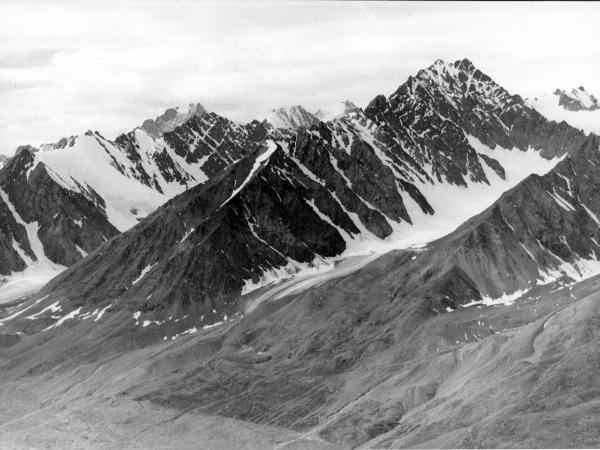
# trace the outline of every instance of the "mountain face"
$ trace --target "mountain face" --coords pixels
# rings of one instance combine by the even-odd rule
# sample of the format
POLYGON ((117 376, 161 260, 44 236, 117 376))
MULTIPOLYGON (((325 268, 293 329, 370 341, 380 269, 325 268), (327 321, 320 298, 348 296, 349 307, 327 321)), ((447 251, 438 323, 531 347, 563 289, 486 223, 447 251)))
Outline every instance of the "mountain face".
POLYGON ((449 64, 439 61, 412 77, 387 99, 380 95, 370 103, 364 112, 374 121, 384 120, 390 126, 381 130, 389 133, 392 140, 396 140, 412 154, 415 145, 429 148, 420 158, 433 165, 434 176, 439 179, 444 177, 462 185, 464 180, 460 173, 473 172, 469 175, 474 181, 482 178, 481 163, 475 151, 468 145, 466 136, 473 136, 492 149, 498 147, 525 150, 530 147, 541 151, 542 155, 548 158, 566 153, 573 142, 582 143, 583 134, 567 125, 549 122, 535 110, 527 106, 521 97, 511 95, 489 77, 474 67, 470 61, 464 60, 449 64), (450 145, 455 149, 450 153, 450 145), (452 154, 452 159, 444 156, 452 154))
POLYGON ((393 295, 400 297, 421 294, 432 303, 432 310, 454 309, 462 305, 478 303, 490 304, 508 302, 541 285, 555 282, 572 283, 600 273, 600 220, 600 196, 596 193, 600 172, 600 139, 592 134, 580 148, 557 164, 555 168, 543 176, 532 175, 517 186, 502 195, 499 200, 483 212, 467 221, 453 233, 428 245, 427 250, 408 263, 405 259, 401 266, 388 274, 403 280, 393 295))
POLYGON ((247 278, 258 280, 261 271, 288 265, 310 264, 317 256, 335 256, 344 250, 344 241, 335 228, 319 218, 320 210, 326 211, 341 228, 357 233, 353 223, 322 185, 306 176, 278 144, 268 140, 265 148, 254 153, 207 182, 189 190, 169 202, 137 226, 101 247, 78 266, 47 286, 52 295, 66 295, 78 291, 77 303, 84 304, 91 298, 98 302, 116 298, 133 300, 141 311, 173 314, 186 310, 197 310, 209 323, 236 312, 237 300, 247 278), (85 272, 84 289, 74 288, 72 281, 77 283, 85 272), (136 262, 123 271, 122 263, 133 256, 136 262), (96 271, 101 265, 103 276, 96 271))
POLYGON ((81 192, 69 191, 56 181, 58 176, 41 165, 34 166, 35 155, 31 152, 25 149, 12 158, 6 167, 0 171, 0 209, 2 213, 2 232, 0 260, 0 273, 6 275, 24 270, 29 266, 43 264, 48 268, 52 268, 52 263, 65 266, 71 265, 104 242, 120 232, 108 220, 102 209, 105 204, 103 199, 91 190, 86 192, 83 186, 81 192))
MULTIPOLYGON (((234 142, 247 142, 244 151, 259 148, 232 165, 244 153, 226 153, 238 149, 226 138, 215 137, 191 151, 189 145, 200 134, 205 120, 223 121, 214 114, 188 121, 184 130, 179 128, 161 138, 178 156, 190 164, 209 161, 203 151, 220 141, 224 171, 177 197, 130 230, 102 246, 81 263, 72 267, 44 288, 49 300, 62 298, 79 307, 103 306, 119 298, 118 308, 136 309, 159 321, 166 315, 195 313, 203 326, 223 320, 237 310, 239 295, 303 270, 317 270, 341 254, 364 253, 380 243, 391 248, 412 242, 404 237, 418 230, 425 242, 439 236, 491 203, 501 191, 513 186, 539 166, 541 175, 556 163, 556 157, 575 154, 585 145, 590 145, 584 133, 562 123, 549 122, 464 60, 448 64, 439 61, 406 82, 388 98, 379 96, 363 111, 358 109, 334 121, 298 129, 296 133, 278 129, 266 131, 258 121, 243 127, 231 124, 229 135, 241 134, 234 142), (524 161, 530 161, 533 166, 516 173, 524 161), (446 228, 440 228, 436 218, 441 216, 446 228)), ((473 298, 498 295, 500 289, 521 287, 526 277, 506 286, 481 281, 474 273, 463 278, 464 268, 450 273, 444 283, 469 288, 473 298)), ((128 141, 120 137, 117 141, 125 149, 128 141)))
POLYGON ((206 113, 198 104, 190 109, 186 122, 176 126, 183 118, 168 111, 155 121, 161 130, 173 128, 156 139, 141 127, 110 141, 97 132, 88 132, 83 135, 66 138, 55 144, 46 144, 37 149, 27 146, 20 147, 16 155, 0 172, 0 188, 4 194, 1 203, 6 218, 4 231, 0 239, 3 250, 0 260, 0 274, 6 275, 23 270, 41 258, 60 266, 69 266, 93 250, 101 243, 136 224, 170 198, 190 187, 205 181, 251 151, 266 135, 266 128, 257 122, 241 126, 213 113, 206 113), (40 229, 32 234, 24 232, 27 227, 40 229), (39 239, 37 254, 30 249, 39 239))
POLYGON ((557 89, 553 94, 558 97, 558 105, 565 109, 572 111, 592 111, 600 109, 600 105, 597 99, 592 95, 586 92, 584 88, 582 86, 573 89, 569 92, 563 90, 557 89))

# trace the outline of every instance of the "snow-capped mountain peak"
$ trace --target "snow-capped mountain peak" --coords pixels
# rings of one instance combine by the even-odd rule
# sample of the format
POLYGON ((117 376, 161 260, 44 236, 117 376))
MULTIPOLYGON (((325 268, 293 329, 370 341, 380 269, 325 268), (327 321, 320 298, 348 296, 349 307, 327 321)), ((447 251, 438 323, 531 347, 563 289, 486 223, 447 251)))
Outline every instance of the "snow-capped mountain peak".
POLYGON ((553 94, 558 96, 558 102, 561 107, 567 110, 575 111, 586 110, 591 111, 600 109, 600 105, 596 97, 586 91, 582 85, 581 87, 573 88, 569 93, 565 90, 556 89, 553 94))
POLYGON ((358 112, 362 110, 359 107, 351 101, 347 100, 338 103, 327 110, 318 110, 315 115, 319 120, 324 121, 329 121, 341 118, 353 112, 358 112))
POLYGON ((432 97, 442 96, 454 107, 459 103, 467 98, 475 98, 483 106, 498 108, 505 108, 515 103, 513 97, 503 88, 474 66, 470 60, 464 59, 449 63, 439 59, 429 67, 418 72, 415 77, 410 77, 407 83, 411 93, 418 96, 417 90, 423 89, 432 97))
POLYGON ((318 123, 319 119, 313 114, 308 111, 301 105, 293 105, 295 106, 283 107, 274 109, 267 115, 266 120, 276 128, 288 129, 293 131, 300 127, 309 127, 318 123))

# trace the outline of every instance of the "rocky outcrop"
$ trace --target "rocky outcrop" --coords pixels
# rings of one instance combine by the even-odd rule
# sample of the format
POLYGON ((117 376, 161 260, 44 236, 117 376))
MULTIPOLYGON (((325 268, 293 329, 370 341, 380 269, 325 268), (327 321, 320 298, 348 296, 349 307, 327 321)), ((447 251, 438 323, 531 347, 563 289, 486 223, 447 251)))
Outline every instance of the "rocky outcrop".
POLYGON ((182 126, 170 133, 166 133, 158 145, 171 150, 180 158, 190 165, 198 165, 206 176, 210 177, 222 171, 236 161, 259 147, 268 134, 268 129, 262 122, 254 121, 244 125, 240 125, 214 113, 208 113, 201 117, 194 116, 182 126))

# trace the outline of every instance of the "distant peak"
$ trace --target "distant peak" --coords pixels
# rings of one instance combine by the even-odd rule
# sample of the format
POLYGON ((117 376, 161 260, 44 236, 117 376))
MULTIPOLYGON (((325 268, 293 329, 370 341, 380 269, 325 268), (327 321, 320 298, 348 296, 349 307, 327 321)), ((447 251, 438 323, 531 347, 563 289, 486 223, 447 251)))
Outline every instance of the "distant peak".
POLYGON ((346 100, 343 102, 344 106, 344 113, 349 113, 359 110, 361 109, 352 102, 353 101, 346 100))
POLYGON ((291 106, 285 106, 275 109, 274 109, 270 112, 277 113, 302 113, 312 114, 301 105, 293 105, 291 106))
POLYGON ((143 122, 141 126, 147 133, 156 138, 167 132, 174 130, 178 126, 195 116, 200 118, 208 112, 201 103, 190 103, 186 105, 177 106, 166 109, 164 113, 154 119, 148 119, 143 122))
POLYGON ((579 86, 579 87, 571 89, 571 91, 557 89, 552 93, 559 97, 559 106, 567 110, 574 111, 591 111, 600 109, 600 104, 597 98, 587 92, 583 86, 579 86))
POLYGON ((340 118, 352 113, 363 111, 356 104, 349 100, 345 100, 334 105, 331 109, 323 110, 319 109, 314 115, 323 121, 328 121, 340 118))
POLYGON ((202 104, 198 103, 191 103, 189 104, 188 113, 190 115, 196 115, 201 116, 207 113, 207 111, 203 106, 202 104))
POLYGON ((309 127, 318 123, 319 123, 319 119, 316 115, 311 113, 302 106, 300 105, 294 105, 292 106, 287 106, 274 109, 267 115, 266 120, 276 128, 281 128, 294 130, 300 127, 309 127))

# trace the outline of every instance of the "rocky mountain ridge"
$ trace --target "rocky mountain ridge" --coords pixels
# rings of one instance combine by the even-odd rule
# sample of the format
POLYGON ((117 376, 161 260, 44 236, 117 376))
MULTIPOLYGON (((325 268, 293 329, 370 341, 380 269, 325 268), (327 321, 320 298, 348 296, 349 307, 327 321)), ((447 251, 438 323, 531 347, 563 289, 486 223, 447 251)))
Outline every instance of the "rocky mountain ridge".
MULTIPOLYGON (((438 62, 400 87, 389 99, 377 97, 364 112, 358 110, 331 122, 297 130, 295 134, 272 132, 255 151, 210 180, 180 195, 133 228, 102 247, 49 284, 44 291, 52 299, 64 299, 78 307, 103 307, 134 309, 149 320, 160 321, 175 314, 199 316, 202 327, 225 320, 238 310, 239 295, 303 270, 313 270, 350 251, 367 253, 377 241, 394 245, 419 222, 447 212, 429 204, 446 189, 469 195, 470 189, 502 182, 508 175, 500 162, 489 155, 531 155, 550 169, 557 160, 547 160, 541 155, 576 157, 592 138, 566 124, 550 123, 516 96, 511 96, 466 61, 449 64, 438 62)), ((522 288, 522 282, 536 280, 531 272, 513 284, 488 282, 463 268, 437 281, 462 286, 454 297, 445 292, 451 305, 522 288), (469 296, 464 296, 464 273, 468 273, 469 296)), ((490 205, 495 191, 490 191, 478 204, 490 205)), ((536 268, 555 271, 555 265, 540 263, 536 268)), ((457 225, 477 211, 465 211, 466 217, 456 216, 457 225)), ((517 245, 520 259, 528 258, 527 252, 517 245)), ((489 249, 478 249, 475 259, 482 257, 489 249)), ((444 268, 457 265, 440 258, 444 268)), ((467 197, 454 197, 458 203, 467 197)), ((489 229, 482 239, 489 240, 489 229)))

